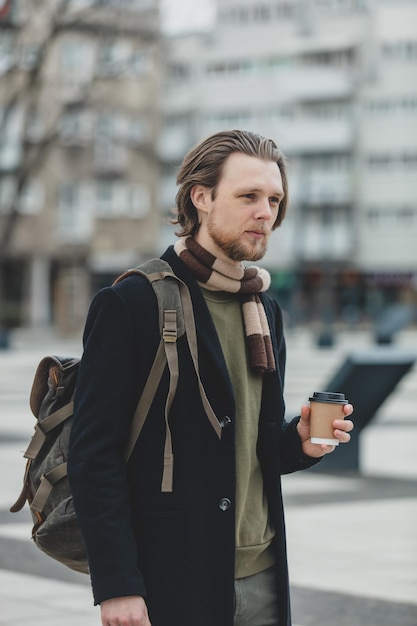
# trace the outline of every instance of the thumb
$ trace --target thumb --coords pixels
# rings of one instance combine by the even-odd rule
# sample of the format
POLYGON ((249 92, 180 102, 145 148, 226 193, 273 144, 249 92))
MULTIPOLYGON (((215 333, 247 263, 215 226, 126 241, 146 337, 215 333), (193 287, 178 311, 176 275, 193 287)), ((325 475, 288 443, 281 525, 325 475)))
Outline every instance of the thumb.
POLYGON ((303 405, 301 408, 301 414, 300 412, 301 417, 301 421, 302 421, 304 426, 305 426, 309 425, 310 419, 310 407, 307 405, 303 405))
POLYGON ((310 407, 304 404, 301 408, 300 419, 297 425, 297 430, 302 440, 302 441, 306 441, 310 436, 310 407))

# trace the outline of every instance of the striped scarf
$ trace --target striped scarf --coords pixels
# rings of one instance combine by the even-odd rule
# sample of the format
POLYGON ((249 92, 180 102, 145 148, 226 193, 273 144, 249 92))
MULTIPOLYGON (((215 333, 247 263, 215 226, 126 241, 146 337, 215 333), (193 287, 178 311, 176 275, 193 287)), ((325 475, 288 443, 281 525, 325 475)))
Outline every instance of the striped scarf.
POLYGON ((266 270, 253 266, 249 267, 237 266, 217 258, 197 243, 193 237, 179 239, 174 246, 175 251, 179 257, 192 272, 197 282, 209 290, 216 291, 224 291, 238 294, 241 302, 246 338, 247 338, 250 366, 256 373, 261 374, 274 371, 276 368, 269 327, 263 304, 258 293, 268 290, 270 283, 270 275, 266 270))

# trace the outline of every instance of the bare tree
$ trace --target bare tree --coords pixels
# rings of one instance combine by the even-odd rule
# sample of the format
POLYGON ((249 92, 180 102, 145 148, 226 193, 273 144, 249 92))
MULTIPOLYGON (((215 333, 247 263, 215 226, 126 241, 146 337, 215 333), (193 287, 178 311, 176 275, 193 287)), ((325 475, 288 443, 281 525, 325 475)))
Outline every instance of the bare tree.
MULTIPOLYGON (((75 29, 93 32, 95 37, 109 29, 108 11, 113 11, 114 19, 110 21, 112 32, 132 29, 124 12, 117 12, 117 2, 113 2, 107 12, 106 19, 101 19, 101 11, 94 8, 93 3, 84 3, 85 8, 79 8, 83 3, 71 2, 71 0, 25 0, 23 20, 11 29, 15 34, 15 46, 16 54, 13 62, 0 76, 0 106, 2 113, 0 120, 0 147, 4 142, 10 122, 18 109, 21 115, 21 158, 15 173, 13 189, 7 208, 0 216, 0 330, 6 326, 7 306, 5 295, 4 267, 13 247, 14 238, 21 215, 21 199, 27 185, 44 165, 51 149, 57 141, 63 116, 66 110, 66 103, 58 98, 40 136, 33 138, 31 131, 33 119, 41 109, 45 86, 45 72, 51 48, 59 35, 67 29, 75 29)), ((87 105, 92 86, 92 81, 84 86, 84 92, 78 102, 78 106, 87 105)), ((6 3, 2 14, 0 14, 0 31, 6 27, 4 20, 8 18, 6 3)), ((139 34, 143 37, 153 36, 145 26, 139 34)))

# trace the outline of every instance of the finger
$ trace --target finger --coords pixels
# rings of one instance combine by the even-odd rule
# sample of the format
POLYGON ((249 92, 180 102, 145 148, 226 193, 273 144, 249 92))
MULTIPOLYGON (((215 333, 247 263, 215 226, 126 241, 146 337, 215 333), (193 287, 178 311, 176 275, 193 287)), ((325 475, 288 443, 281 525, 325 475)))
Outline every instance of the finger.
POLYGON ((349 433, 353 428, 353 422, 350 420, 335 420, 333 423, 335 429, 334 432, 335 437, 342 443, 348 443, 351 439, 349 433))
POLYGON ((345 432, 350 432, 353 430, 354 426, 353 422, 350 420, 343 420, 335 419, 333 423, 334 428, 345 432))
POLYGON ((348 405, 344 405, 343 409, 346 416, 349 416, 353 411, 353 406, 350 404, 346 404, 348 405))
POLYGON ((307 405, 303 405, 301 408, 301 419, 304 421, 309 421, 310 417, 310 407, 307 405))
POLYGON ((342 443, 347 443, 349 442, 351 438, 350 434, 344 431, 335 429, 334 433, 335 437, 342 443))

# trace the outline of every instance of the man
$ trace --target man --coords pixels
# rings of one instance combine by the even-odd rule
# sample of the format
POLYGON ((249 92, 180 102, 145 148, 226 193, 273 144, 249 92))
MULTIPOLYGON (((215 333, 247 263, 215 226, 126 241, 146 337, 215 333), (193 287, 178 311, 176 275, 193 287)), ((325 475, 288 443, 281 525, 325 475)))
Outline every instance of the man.
MULTIPOLYGON (((173 491, 161 492, 165 434, 164 404, 168 386, 168 374, 164 376, 147 420, 127 467, 123 458, 131 419, 159 343, 157 303, 149 283, 136 275, 98 293, 90 309, 85 332, 85 348, 80 372, 68 470, 76 508, 88 549, 94 600, 101 605, 102 626, 287 626, 291 625, 283 508, 279 475, 312 466, 334 447, 312 444, 309 438, 309 407, 302 407, 301 416, 288 423, 284 422, 283 386, 285 363, 285 346, 279 305, 264 293, 269 284, 269 274, 258 267, 246 268, 241 262, 262 259, 271 233, 282 222, 287 207, 288 193, 284 159, 273 142, 247 131, 232 131, 216 133, 199 144, 185 158, 178 174, 177 219, 181 239, 162 256, 190 289, 196 321, 201 379, 223 431, 219 439, 204 412, 186 340, 178 341, 180 375, 176 396, 169 416, 174 458, 173 491)), ((334 421, 335 436, 341 443, 350 441, 351 420, 334 421)), ((349 404, 345 409, 346 417, 353 411, 349 404)))

